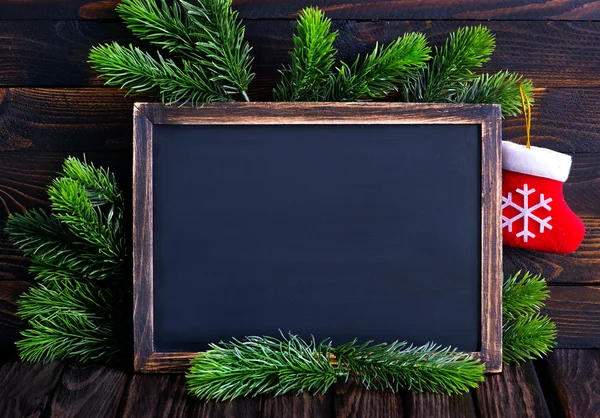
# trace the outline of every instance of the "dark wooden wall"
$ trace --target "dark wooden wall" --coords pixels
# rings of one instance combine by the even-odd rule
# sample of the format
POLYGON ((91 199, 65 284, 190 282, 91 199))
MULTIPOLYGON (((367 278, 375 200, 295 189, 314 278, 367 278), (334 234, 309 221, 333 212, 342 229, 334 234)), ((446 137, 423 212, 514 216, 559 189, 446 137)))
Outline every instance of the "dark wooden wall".
MULTIPOLYGON (((549 255, 505 248, 504 272, 511 273, 521 269, 542 273, 551 284, 551 299, 547 310, 558 323, 560 348, 600 347, 600 88, 600 2, 576 0, 553 1, 495 0, 486 1, 444 0, 413 1, 313 0, 333 18, 340 35, 337 46, 344 58, 369 50, 376 41, 387 42, 406 31, 424 31, 432 42, 439 43, 447 33, 461 26, 483 23, 497 34, 497 51, 487 70, 508 69, 520 72, 533 79, 537 88, 537 102, 533 112, 533 144, 573 154, 574 162, 571 177, 565 185, 565 196, 572 209, 584 220, 587 236, 580 250, 569 256, 549 255)), ((131 188, 132 128, 132 97, 125 98, 117 89, 104 87, 85 62, 89 48, 97 43, 110 40, 129 42, 133 38, 118 20, 113 10, 118 0, 0 0, 0 228, 9 213, 47 204, 45 189, 66 156, 86 154, 88 159, 116 170, 123 188, 131 188)), ((248 38, 253 46, 258 75, 251 93, 253 100, 270 100, 270 88, 277 80, 277 69, 287 58, 296 12, 310 1, 233 0, 245 21, 248 38)), ((15 299, 29 286, 26 260, 0 236, 0 345, 14 341, 22 324, 15 315, 15 299)), ((524 137, 523 121, 509 118, 504 124, 504 139, 523 141, 524 137)))

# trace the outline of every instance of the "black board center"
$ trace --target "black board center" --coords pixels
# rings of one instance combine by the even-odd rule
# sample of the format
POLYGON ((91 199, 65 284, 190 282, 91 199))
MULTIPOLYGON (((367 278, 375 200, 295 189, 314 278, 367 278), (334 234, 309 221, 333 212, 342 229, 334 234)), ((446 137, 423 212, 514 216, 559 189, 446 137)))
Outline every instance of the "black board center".
POLYGON ((236 125, 155 126, 153 151, 154 229, 154 344, 157 351, 202 351, 212 342, 251 335, 278 335, 280 330, 319 340, 330 336, 335 345, 352 340, 384 342, 403 340, 418 344, 432 341, 468 352, 479 351, 481 335, 481 133, 479 125, 236 125))

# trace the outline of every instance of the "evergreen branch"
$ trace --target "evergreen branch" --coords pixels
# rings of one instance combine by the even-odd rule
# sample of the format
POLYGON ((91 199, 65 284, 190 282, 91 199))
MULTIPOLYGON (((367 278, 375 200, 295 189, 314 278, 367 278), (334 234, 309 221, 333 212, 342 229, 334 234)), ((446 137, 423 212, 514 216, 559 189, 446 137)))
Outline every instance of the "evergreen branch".
POLYGON ((305 391, 313 393, 323 393, 338 381, 355 380, 365 385, 368 389, 393 390, 404 388, 420 391, 427 390, 446 393, 463 393, 483 380, 484 365, 467 354, 460 353, 431 344, 419 347, 406 347, 406 343, 398 343, 373 345, 369 343, 359 345, 354 341, 335 348, 326 340, 317 345, 314 340, 307 342, 291 334, 280 339, 268 337, 248 337, 242 341, 236 340, 211 345, 211 349, 193 358, 187 378, 189 391, 203 400, 225 401, 242 396, 255 396, 268 393, 278 395, 290 392, 299 393, 305 391), (337 356, 337 361, 332 362, 333 356, 337 356))
POLYGON ((178 0, 173 1, 170 7, 165 0, 158 2, 154 0, 123 0, 116 8, 117 12, 135 36, 140 39, 148 41, 165 49, 170 52, 179 54, 191 60, 203 59, 202 55, 196 50, 195 45, 199 40, 190 29, 190 23, 187 15, 183 12, 178 0))
POLYGON ((180 0, 182 6, 187 13, 191 25, 190 29, 194 37, 198 39, 196 43, 196 49, 204 58, 196 63, 212 74, 211 80, 217 82, 230 95, 240 94, 249 102, 246 92, 255 75, 251 70, 253 59, 250 54, 251 48, 249 44, 245 39, 245 28, 241 23, 238 12, 233 10, 231 0, 203 0, 195 4, 180 0))
POLYGON ((182 67, 178 66, 172 59, 165 59, 158 53, 158 61, 149 54, 131 45, 124 47, 114 42, 94 47, 90 50, 89 61, 92 66, 103 78, 107 79, 105 84, 118 87, 125 90, 138 93, 156 91, 160 92, 163 103, 172 104, 179 102, 183 105, 188 102, 193 105, 231 100, 226 91, 213 80, 209 78, 204 70, 198 65, 182 59, 182 67))
POLYGON ((331 79, 331 69, 335 62, 335 56, 337 52, 333 45, 338 32, 330 32, 331 20, 325 17, 324 13, 317 8, 309 7, 301 11, 298 18, 297 34, 293 35, 294 49, 291 53, 291 64, 280 70, 282 77, 281 81, 273 90, 274 100, 279 101, 317 101, 321 98, 325 84, 331 79))
POLYGON ((522 316, 530 316, 536 314, 544 306, 544 302, 549 296, 549 291, 545 280, 539 275, 533 275, 529 272, 525 272, 521 278, 521 271, 517 273, 504 280, 503 289, 503 316, 508 319, 513 319, 522 316))
POLYGON ((538 312, 544 305, 544 301, 549 297, 549 293, 546 282, 538 275, 534 276, 527 271, 523 276, 519 272, 504 280, 503 287, 503 361, 508 364, 521 362, 530 359, 540 358, 550 352, 556 344, 556 327, 549 317, 538 312))
POLYGON ((84 362, 100 359, 113 361, 122 355, 122 349, 116 337, 119 333, 116 328, 118 324, 113 316, 118 310, 118 301, 110 291, 103 289, 98 289, 97 285, 90 285, 73 281, 66 281, 62 283, 56 281, 45 285, 39 284, 31 287, 18 300, 18 315, 27 320, 31 328, 20 333, 24 338, 16 342, 21 358, 25 361, 35 362, 69 358, 84 362))
POLYGON ((63 312, 48 319, 39 318, 29 321, 30 328, 21 332, 22 339, 15 343, 18 349, 21 360, 28 362, 45 362, 67 358, 82 362, 96 361, 101 359, 104 363, 119 362, 123 354, 122 343, 115 339, 115 331, 111 326, 100 325, 80 316, 67 314, 63 312))
POLYGON ((351 66, 342 62, 331 82, 326 95, 326 100, 337 101, 355 101, 365 98, 380 98, 393 91, 397 91, 397 85, 404 83, 415 76, 420 69, 424 68, 429 57, 430 49, 423 34, 408 33, 385 46, 376 45, 375 49, 361 62, 359 56, 351 66))
POLYGON ((500 104, 502 107, 502 112, 503 116, 516 116, 522 112, 522 106, 519 86, 523 86, 525 92, 533 104, 533 85, 531 80, 523 80, 522 76, 518 74, 506 71, 502 71, 493 75, 487 74, 480 75, 471 82, 465 84, 452 100, 458 103, 479 103, 500 104))
POLYGON ((81 317, 91 320, 106 318, 110 316, 117 303, 115 296, 108 290, 89 283, 68 280, 64 281, 54 281, 30 287, 18 300, 18 314, 22 319, 29 320, 41 319, 46 320, 57 314, 64 314, 68 316, 81 317))
POLYGON ((422 346, 409 346, 404 342, 394 342, 390 344, 378 344, 374 345, 369 342, 359 345, 354 341, 338 347, 331 347, 331 353, 335 355, 340 366, 347 371, 346 379, 352 379, 362 384, 366 389, 387 390, 397 391, 402 388, 418 392, 426 391, 435 393, 454 394, 464 393, 475 387, 484 380, 485 366, 480 362, 473 359, 471 355, 430 343, 422 346))
POLYGON ((41 210, 34 209, 22 214, 10 214, 5 230, 9 235, 9 239, 12 243, 23 251, 25 255, 33 258, 30 271, 38 280, 71 279, 77 279, 81 278, 102 280, 117 274, 121 271, 121 261, 106 257, 94 248, 79 241, 60 221, 41 210))
POLYGON ((476 75, 471 71, 475 68, 480 67, 489 60, 495 48, 495 41, 494 36, 485 26, 459 28, 456 32, 451 33, 443 46, 435 49, 435 54, 428 66, 421 70, 411 83, 406 85, 405 92, 407 101, 416 102, 450 102, 462 83, 468 83, 475 79, 476 75))
POLYGON ((537 359, 542 357, 550 352, 556 344, 557 331, 555 325, 548 316, 537 313, 532 315, 519 316, 514 319, 505 320, 503 327, 503 361, 507 364, 519 363, 529 359, 537 359))
POLYGON ((224 401, 243 396, 255 396, 268 393, 279 395, 290 392, 298 393, 306 391, 316 394, 326 392, 337 380, 338 372, 329 362, 327 346, 322 343, 317 345, 314 340, 307 342, 294 335, 280 339, 268 337, 247 337, 242 341, 236 340, 210 345, 210 349, 200 354, 192 360, 190 370, 187 377, 189 391, 199 398, 206 400, 224 401))

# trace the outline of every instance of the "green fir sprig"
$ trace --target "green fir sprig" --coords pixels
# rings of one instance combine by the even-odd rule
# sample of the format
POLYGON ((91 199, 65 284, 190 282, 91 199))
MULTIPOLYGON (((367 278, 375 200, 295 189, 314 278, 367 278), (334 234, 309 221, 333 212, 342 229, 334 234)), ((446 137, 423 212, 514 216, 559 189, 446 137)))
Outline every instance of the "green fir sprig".
POLYGON ((176 0, 170 5, 164 0, 125 0, 117 6, 117 12, 135 36, 160 47, 170 56, 165 57, 159 53, 153 55, 132 45, 123 46, 114 42, 94 47, 90 50, 89 61, 91 65, 108 84, 134 93, 158 92, 163 102, 169 104, 198 104, 234 100, 238 97, 248 100, 247 90, 253 78, 251 49, 245 38, 245 30, 236 11, 231 8, 231 0, 203 0, 197 3, 192 3, 176 0))
POLYGON ((397 91, 399 85, 406 82, 417 73, 419 69, 424 68, 429 56, 430 50, 423 34, 409 33, 400 37, 387 45, 376 44, 374 50, 363 58, 359 56, 350 64, 341 61, 335 68, 337 50, 333 46, 338 33, 330 31, 331 20, 325 17, 324 13, 316 8, 307 8, 299 13, 297 31, 294 37, 294 50, 290 53, 292 62, 281 70, 282 80, 274 90, 274 100, 279 101, 354 101, 381 98, 393 91, 397 91))
POLYGON ((253 337, 210 345, 210 349, 193 358, 187 377, 189 391, 203 400, 225 401, 244 396, 256 396, 262 394, 281 395, 287 393, 309 392, 314 394, 326 392, 336 382, 356 381, 371 389, 386 389, 397 390, 404 388, 416 391, 430 391, 450 394, 466 392, 484 379, 484 365, 467 354, 429 344, 418 347, 409 346, 405 343, 395 342, 391 344, 359 344, 355 341, 334 348, 328 340, 317 344, 314 340, 306 341, 293 334, 278 339, 271 337, 253 337))
POLYGON ((551 351, 556 344, 557 331, 554 322, 546 315, 540 313, 541 308, 545 305, 544 301, 549 297, 549 291, 545 280, 539 275, 533 275, 527 271, 523 276, 518 272, 504 280, 503 289, 503 361, 507 364, 512 364, 543 357, 551 351))
POLYGON ((11 241, 33 260, 30 269, 36 280, 19 299, 17 313, 30 326, 21 333, 22 337, 16 344, 22 360, 35 362, 69 358, 84 362, 89 361, 114 362, 125 358, 125 341, 128 337, 127 322, 122 320, 128 305, 125 298, 126 288, 122 280, 127 263, 127 244, 124 232, 124 202, 113 173, 75 158, 69 158, 64 161, 62 173, 49 186, 48 192, 51 203, 51 212, 36 210, 10 215, 5 229, 11 241))

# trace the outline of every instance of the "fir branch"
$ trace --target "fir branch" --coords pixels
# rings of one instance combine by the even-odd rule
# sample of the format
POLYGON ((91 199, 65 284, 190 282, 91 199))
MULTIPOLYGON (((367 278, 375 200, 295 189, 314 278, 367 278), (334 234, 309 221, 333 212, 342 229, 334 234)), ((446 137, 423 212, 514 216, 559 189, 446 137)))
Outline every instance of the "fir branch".
POLYGON ((159 46, 170 52, 178 54, 191 60, 203 59, 202 55, 196 50, 195 46, 200 40, 190 29, 191 25, 187 16, 182 10, 178 0, 173 1, 169 6, 165 0, 123 0, 115 10, 135 36, 159 46))
POLYGON ((337 32, 330 32, 331 20, 325 17, 324 13, 317 8, 307 7, 300 12, 297 22, 297 34, 293 35, 294 49, 290 54, 292 63, 280 71, 282 78, 280 82, 273 90, 274 100, 279 101, 319 101, 322 97, 324 86, 330 81, 332 68, 335 62, 336 49, 332 45, 337 36, 337 32))
POLYGON ((418 392, 426 391, 435 393, 454 394, 464 393, 475 387, 484 380, 485 366, 480 362, 473 359, 471 355, 430 343, 422 346, 407 346, 407 343, 397 341, 390 344, 378 344, 374 345, 369 342, 360 345, 355 341, 337 347, 332 347, 331 352, 336 358, 340 366, 347 371, 346 379, 352 379, 362 384, 366 389, 387 390, 397 391, 402 388, 418 392))
POLYGON ((158 59, 154 59, 151 55, 131 45, 125 47, 113 42, 113 43, 93 47, 90 52, 89 61, 92 66, 103 78, 107 79, 105 84, 118 87, 125 90, 139 93, 155 91, 160 92, 163 103, 172 104, 179 102, 183 105, 189 102, 193 105, 231 100, 228 95, 214 80, 212 80, 201 67, 186 60, 182 60, 183 67, 178 66, 172 59, 165 59, 158 53, 158 59))
POLYGON ((100 280, 106 279, 120 272, 122 262, 118 259, 108 258, 103 254, 99 253, 97 249, 80 242, 62 223, 52 216, 41 210, 34 209, 22 214, 10 214, 5 230, 9 235, 9 239, 12 243, 23 251, 25 255, 33 258, 30 271, 39 280, 89 279, 100 280))
POLYGON ((23 338, 15 343, 23 361, 35 362, 69 358, 84 362, 102 359, 108 362, 117 360, 122 354, 122 343, 118 341, 117 319, 112 317, 118 310, 118 300, 107 290, 100 290, 94 285, 88 285, 71 281, 66 281, 33 286, 24 293, 18 301, 18 314, 28 321, 31 328, 20 332, 23 338))
POLYGON ((242 396, 255 396, 268 393, 278 395, 290 392, 297 393, 305 391, 313 393, 323 393, 338 381, 355 380, 365 385, 368 389, 391 390, 406 388, 418 391, 427 390, 446 393, 463 393, 483 380, 484 365, 467 354, 460 353, 431 344, 419 347, 407 347, 405 343, 398 343, 373 345, 369 343, 359 345, 354 341, 335 348, 327 341, 316 344, 314 340, 307 342, 292 334, 286 338, 254 337, 211 345, 211 349, 193 358, 187 378, 190 392, 202 399, 218 401, 229 400, 242 396), (338 361, 332 362, 333 355, 338 361))
POLYGON ((519 363, 529 359, 538 359, 548 354, 556 344, 557 331, 555 325, 548 316, 537 313, 532 315, 519 316, 514 319, 506 320, 503 325, 503 361, 507 364, 519 363))
POLYGON ((360 56, 350 65, 342 62, 330 84, 324 100, 337 101, 355 101, 366 98, 380 98, 397 89, 398 85, 406 82, 415 76, 420 69, 424 68, 429 57, 430 49, 423 34, 409 33, 384 46, 376 45, 374 51, 367 55, 361 63, 360 56))
POLYGON ((530 359, 540 358, 550 352, 556 344, 556 327, 549 317, 538 312, 544 305, 544 301, 549 297, 549 293, 546 282, 538 275, 534 276, 527 271, 523 276, 518 272, 504 281, 503 288, 503 361, 508 364, 521 362, 530 359))
POLYGON ((452 100, 458 103, 479 103, 500 104, 502 107, 502 112, 503 116, 516 116, 522 112, 522 106, 519 86, 523 86, 525 93, 533 104, 533 85, 531 80, 524 80, 522 76, 518 74, 506 71, 502 71, 493 75, 487 74, 480 75, 471 82, 465 84, 452 100))
POLYGON ((506 318, 515 318, 522 316, 534 315, 544 306, 544 302, 549 296, 549 291, 545 280, 539 275, 533 275, 529 272, 525 272, 522 276, 520 271, 504 280, 503 289, 503 316, 506 318))
POLYGON ((451 102, 462 83, 467 83, 475 79, 476 75, 471 71, 475 68, 480 67, 489 60, 495 48, 495 41, 494 36, 485 26, 459 28, 456 32, 451 33, 443 46, 435 49, 435 54, 428 66, 421 70, 411 82, 407 84, 405 90, 406 100, 412 102, 451 102))
POLYGON ((196 49, 204 58, 196 63, 211 74, 211 80, 217 82, 229 94, 233 95, 240 94, 248 102, 247 90, 255 75, 252 71, 252 65, 253 59, 250 54, 251 48, 249 44, 245 39, 245 28, 242 24, 238 12, 233 10, 231 0, 203 0, 195 4, 179 0, 182 6, 187 13, 191 25, 190 30, 197 39, 196 49))
POLYGON ((306 391, 316 394, 326 392, 336 381, 339 373, 329 362, 327 346, 322 343, 317 345, 314 340, 307 342, 294 335, 280 339, 268 337, 247 337, 243 341, 235 340, 210 345, 210 349, 200 354, 192 360, 187 379, 189 391, 198 397, 205 400, 224 401, 243 396, 255 396, 268 393, 279 395, 290 392, 298 393, 306 391))

